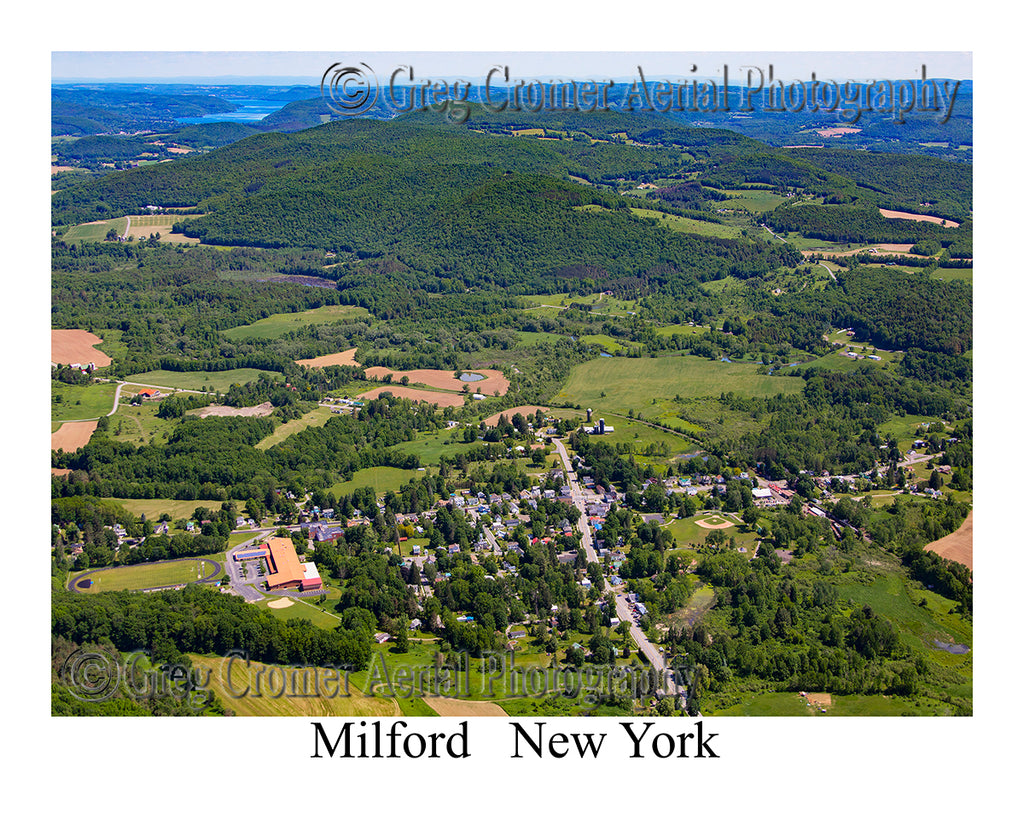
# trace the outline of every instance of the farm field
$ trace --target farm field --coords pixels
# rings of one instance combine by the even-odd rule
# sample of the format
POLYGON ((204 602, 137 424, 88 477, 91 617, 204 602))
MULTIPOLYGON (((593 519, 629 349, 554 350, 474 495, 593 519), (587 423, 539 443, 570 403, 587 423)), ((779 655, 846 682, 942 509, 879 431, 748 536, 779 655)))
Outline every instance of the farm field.
POLYGON ((308 359, 297 360, 296 363, 302 366, 313 367, 342 366, 359 366, 355 360, 356 348, 352 348, 336 353, 330 354, 308 359))
POLYGON ((958 529, 954 532, 942 538, 927 545, 926 549, 934 552, 942 557, 955 561, 973 569, 973 509, 958 529))
POLYGON ((477 369, 464 371, 466 375, 472 374, 481 375, 482 379, 471 381, 464 381, 455 376, 455 372, 431 369, 419 369, 399 371, 384 367, 370 367, 365 370, 367 378, 382 379, 390 375, 394 384, 400 382, 403 377, 408 377, 410 385, 421 384, 428 387, 459 392, 466 386, 472 391, 488 395, 503 395, 509 388, 509 381, 500 371, 492 369, 477 369))
POLYGON ((74 452, 88 442, 97 425, 97 421, 62 422, 59 428, 51 432, 51 450, 62 450, 66 452, 74 452))
POLYGON ((288 421, 277 428, 273 433, 256 444, 254 448, 264 450, 309 427, 320 426, 326 423, 332 415, 331 409, 327 407, 317 407, 299 418, 288 421))
POLYGON ((382 717, 401 716, 395 699, 365 695, 362 691, 350 684, 346 691, 343 672, 333 669, 319 668, 314 679, 313 670, 300 672, 294 689, 284 688, 286 694, 290 689, 299 692, 320 690, 325 696, 293 696, 279 695, 283 685, 291 685, 296 678, 290 668, 237 659, 189 654, 193 667, 209 673, 209 685, 225 708, 240 716, 282 716, 305 717, 309 716, 382 717))
POLYGON ((246 368, 214 372, 197 371, 191 372, 180 372, 165 370, 155 370, 131 375, 124 379, 127 383, 152 385, 163 387, 200 391, 225 392, 233 384, 242 384, 256 380, 262 373, 273 379, 283 379, 282 375, 278 372, 246 368))
POLYGON ((385 385, 357 395, 360 398, 366 400, 373 399, 386 392, 400 398, 408 398, 414 401, 421 401, 441 407, 456 406, 462 406, 465 402, 465 395, 458 393, 410 388, 397 385, 385 385))
POLYGON ((64 234, 63 239, 66 243, 97 242, 103 242, 109 230, 114 229, 119 235, 123 235, 127 225, 127 220, 122 217, 114 219, 98 221, 80 224, 72 227, 64 234))
POLYGON ((800 392, 804 383, 800 379, 776 377, 757 374, 757 364, 742 362, 728 363, 708 360, 694 356, 674 356, 658 358, 599 358, 574 367, 566 384, 554 398, 553 402, 566 401, 587 406, 625 413, 632 410, 649 414, 652 400, 669 399, 676 395, 685 398, 716 396, 729 391, 748 397, 800 392))
POLYGON ((51 381, 51 422, 68 421, 91 420, 107 415, 113 408, 117 384, 108 382, 94 383, 83 386, 71 385, 56 381, 51 381))
POLYGON ((271 339, 279 338, 289 332, 311 326, 360 318, 367 318, 371 316, 365 308, 346 305, 330 305, 300 312, 275 314, 250 324, 224 330, 221 334, 233 341, 243 341, 256 338, 271 339))
MULTIPOLYGON (((79 589, 85 593, 96 593, 106 591, 134 590, 190 583, 211 575, 214 568, 214 563, 203 558, 191 558, 181 560, 117 567, 99 570, 89 576, 93 583, 88 589, 79 589)), ((82 573, 71 576, 71 585, 74 587, 82 573)))
POLYGON ((928 222, 954 228, 958 228, 961 224, 955 221, 945 219, 936 216, 917 214, 906 212, 890 210, 879 208, 879 212, 883 217, 893 219, 903 219, 922 222, 928 222))
POLYGON ((51 363, 70 365, 76 363, 86 365, 93 362, 98 368, 108 366, 112 360, 107 354, 97 349, 95 345, 103 343, 104 339, 86 330, 74 329, 51 329, 51 363))

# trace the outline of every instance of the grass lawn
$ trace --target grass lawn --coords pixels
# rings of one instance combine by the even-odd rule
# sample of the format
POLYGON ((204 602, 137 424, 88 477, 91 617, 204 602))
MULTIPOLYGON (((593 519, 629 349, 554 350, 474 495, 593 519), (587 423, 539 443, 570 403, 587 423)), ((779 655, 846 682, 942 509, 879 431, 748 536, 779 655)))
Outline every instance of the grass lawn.
POLYGON ((775 377, 757 374, 757 364, 746 362, 722 363, 694 356, 674 356, 657 358, 599 358, 574 367, 566 383, 552 402, 566 401, 589 407, 623 413, 633 410, 653 419, 672 412, 671 406, 652 409, 652 401, 656 404, 658 399, 670 400, 677 395, 683 398, 716 396, 726 391, 748 397, 800 392, 804 384, 801 379, 775 377))
POLYGON ((384 466, 382 467, 372 467, 357 471, 352 480, 334 484, 328 491, 334 493, 336 497, 340 494, 349 494, 356 489, 364 487, 372 487, 379 496, 391 491, 396 491, 411 479, 417 477, 422 477, 425 473, 413 469, 407 470, 384 466))
POLYGON ((161 370, 155 370, 128 376, 124 380, 131 383, 146 384, 175 389, 185 389, 201 391, 226 392, 232 384, 243 384, 257 380, 260 374, 265 374, 274 379, 283 379, 281 373, 250 368, 241 368, 217 372, 180 372, 161 370))
POLYGON ((224 336, 233 341, 243 341, 256 338, 273 339, 279 338, 289 332, 313 325, 352 320, 358 318, 367 318, 371 315, 365 308, 346 305, 330 305, 300 312, 274 314, 251 324, 232 328, 222 332, 224 336))
POLYGON ((51 422, 94 419, 107 415, 112 409, 117 385, 113 383, 95 383, 82 386, 69 385, 56 381, 51 381, 51 422))
MULTIPOLYGON (((88 593, 140 589, 189 583, 210 574, 212 567, 209 562, 201 558, 190 558, 176 561, 116 567, 99 571, 91 576, 92 586, 84 591, 88 593)), ((73 576, 76 580, 80 573, 73 576)))
POLYGON ((267 449, 296 433, 313 426, 323 426, 332 415, 331 409, 327 407, 318 407, 298 418, 287 422, 279 426, 273 433, 256 444, 254 448, 263 450, 267 449))
POLYGON ((316 602, 318 598, 311 598, 307 599, 295 598, 292 605, 284 608, 272 608, 267 605, 277 599, 276 597, 268 597, 254 604, 268 611, 273 616, 283 620, 295 620, 302 619, 309 620, 315 626, 326 629, 333 630, 339 625, 341 619, 338 615, 320 608, 316 602))
POLYGON ((738 545, 746 547, 748 557, 752 551, 757 540, 756 532, 746 532, 745 524, 736 524, 733 518, 714 512, 714 520, 712 515, 699 513, 695 516, 683 519, 673 519, 663 527, 666 531, 674 537, 678 546, 697 545, 704 543, 708 534, 713 531, 721 531, 727 539, 735 537, 738 545), (697 520, 706 520, 710 523, 730 522, 735 525, 729 527, 715 530, 702 527, 697 524, 697 520))

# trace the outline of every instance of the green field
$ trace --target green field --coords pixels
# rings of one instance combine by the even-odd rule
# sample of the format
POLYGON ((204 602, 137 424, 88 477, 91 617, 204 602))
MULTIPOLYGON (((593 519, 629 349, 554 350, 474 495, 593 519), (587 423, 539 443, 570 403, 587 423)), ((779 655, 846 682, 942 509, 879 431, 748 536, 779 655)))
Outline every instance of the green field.
POLYGON ((159 402, 147 402, 134 406, 125 401, 120 401, 116 414, 110 418, 109 435, 115 441, 138 445, 164 442, 177 423, 177 419, 165 419, 157 417, 159 402))
POLYGON ((566 337, 552 333, 544 332, 522 331, 515 331, 519 339, 517 346, 520 347, 533 346, 544 343, 556 343, 566 337))
POLYGON ((730 190, 726 189, 721 192, 729 194, 731 198, 716 204, 716 208, 743 209, 756 213, 762 213, 773 209, 783 202, 787 201, 785 197, 767 190, 746 189, 736 189, 730 190))
POLYGON ((394 449, 401 452, 418 455, 422 465, 438 464, 442 455, 446 456, 450 459, 455 457, 460 453, 480 445, 480 441, 469 443, 462 441, 462 428, 457 428, 452 431, 445 430, 434 433, 418 433, 415 440, 397 444, 394 449))
POLYGON ((106 415, 112 411, 117 384, 112 383, 95 383, 82 386, 69 385, 56 381, 51 381, 51 422, 59 422, 75 420, 92 420, 106 415))
POLYGON ((317 598, 313 598, 309 601, 299 598, 295 598, 292 605, 284 608, 272 608, 267 605, 277 598, 267 598, 256 603, 257 607, 267 610, 273 616, 284 620, 303 619, 309 620, 314 626, 331 630, 336 628, 340 622, 340 616, 323 610, 313 602, 317 598))
POLYGON ((858 583, 842 584, 838 589, 841 596, 847 597, 856 605, 869 605, 874 612, 888 618, 899 631, 901 639, 917 651, 926 650, 929 661, 966 673, 965 684, 970 685, 971 654, 954 655, 935 647, 931 639, 960 643, 971 646, 973 641, 971 624, 952 612, 955 606, 953 602, 930 591, 913 588, 902 578, 896 575, 888 575, 878 579, 869 586, 858 583), (918 604, 924 599, 926 607, 918 604))
POLYGON ((332 415, 332 410, 328 407, 318 407, 298 418, 289 421, 279 426, 273 433, 256 444, 254 448, 265 450, 308 427, 321 426, 326 423, 332 415))
MULTIPOLYGON (((195 581, 212 573, 213 563, 202 558, 190 558, 181 560, 151 564, 142 564, 104 569, 90 576, 92 583, 90 588, 82 591, 89 593, 141 589, 184 584, 195 581)), ((72 586, 81 573, 72 576, 72 586)))
POLYGON ((599 345, 609 353, 613 353, 625 350, 629 347, 635 346, 628 341, 624 344, 606 334, 596 334, 592 335, 586 335, 580 336, 580 341, 586 343, 599 345))
POLYGON ((279 338, 289 332, 310 326, 370 317, 369 312, 365 308, 345 305, 330 305, 301 312, 275 314, 250 324, 223 331, 223 335, 233 341, 243 341, 256 338, 273 339, 279 338))
POLYGON ((64 235, 63 240, 67 243, 81 242, 85 241, 92 242, 100 242, 104 241, 108 232, 112 227, 119 235, 123 235, 127 226, 127 220, 122 216, 121 218, 77 225, 70 228, 64 235))
POLYGON ((242 384, 257 380, 261 373, 275 379, 283 379, 282 375, 277 372, 246 368, 214 372, 179 372, 163 370, 155 370, 128 376, 124 380, 130 383, 145 384, 176 389, 185 389, 201 391, 226 392, 232 384, 242 384))
POLYGON ((969 284, 973 283, 973 268, 939 268, 932 272, 931 277, 943 281, 961 281, 969 284))
POLYGON ((800 392, 803 386, 802 379, 775 377, 757 374, 757 364, 745 362, 728 363, 691 356, 674 356, 657 358, 599 358, 574 367, 566 384, 552 400, 556 403, 568 401, 585 407, 625 413, 632 409, 652 418, 662 415, 667 410, 652 411, 652 401, 668 400, 677 395, 683 398, 716 397, 725 391, 748 397, 800 392))
POLYGON ((351 684, 346 689, 344 672, 326 668, 318 669, 315 676, 312 667, 295 671, 286 667, 253 662, 236 657, 207 657, 189 654, 193 668, 209 671, 209 685, 226 709, 241 716, 311 716, 387 717, 399 715, 400 711, 395 699, 367 696, 351 684))
POLYGON ((682 335, 696 335, 708 332, 708 327, 704 326, 674 325, 669 325, 655 328, 655 335, 659 336, 682 335))
MULTIPOLYGON (((352 480, 334 484, 328 491, 333 492, 336 496, 340 494, 350 494, 353 490, 364 487, 371 487, 379 495, 385 494, 389 491, 396 491, 412 478, 421 477, 427 473, 412 469, 408 470, 384 466, 372 467, 357 471, 352 480)), ((366 512, 371 510, 362 510, 366 512)))
POLYGON ((126 499, 114 498, 113 501, 121 506, 134 516, 138 517, 144 514, 147 520, 156 522, 163 513, 169 514, 172 520, 191 519, 194 511, 198 507, 216 510, 221 508, 221 501, 197 500, 153 499, 126 499))
POLYGON ((630 208, 634 214, 657 221, 664 226, 675 231, 700 235, 724 238, 737 238, 742 235, 743 228, 737 226, 704 221, 642 208, 630 208))

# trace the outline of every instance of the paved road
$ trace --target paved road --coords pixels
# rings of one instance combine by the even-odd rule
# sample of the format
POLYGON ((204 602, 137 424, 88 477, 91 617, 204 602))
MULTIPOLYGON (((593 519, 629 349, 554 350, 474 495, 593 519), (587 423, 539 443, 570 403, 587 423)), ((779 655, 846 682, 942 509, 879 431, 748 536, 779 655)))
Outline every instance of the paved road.
POLYGON ((623 593, 618 593, 615 597, 617 615, 621 621, 630 623, 630 634, 639 649, 649 662, 661 675, 661 679, 665 680, 667 684, 664 690, 671 696, 680 693, 673 678, 667 671, 667 664, 661 652, 647 637, 633 619, 633 615, 623 593))
POLYGON ((819 261, 819 264, 827 270, 833 281, 837 281, 836 277, 834 273, 830 267, 823 262, 819 261))
MULTIPOLYGON (((621 621, 630 623, 630 634, 641 652, 667 683, 663 690, 672 697, 679 691, 672 677, 666 673, 667 665, 661 652, 647 637, 635 622, 624 594, 620 593, 615 596, 617 615, 621 621)), ((575 471, 571 468, 569 456, 561 439, 552 438, 563 464, 565 473, 571 490, 572 501, 582 513, 578 524, 581 534, 581 540, 590 562, 599 563, 598 557, 594 547, 589 523, 586 514, 582 491, 578 483, 575 471)))
POLYGON ((571 490, 571 499, 581 514, 578 524, 581 535, 581 542, 586 553, 588 561, 598 563, 598 557, 593 545, 593 539, 585 507, 582 491, 578 483, 576 474, 572 467, 566 448, 560 439, 554 438, 553 442, 563 463, 565 474, 571 490))
POLYGON ((131 225, 131 221, 130 216, 126 216, 126 227, 122 239, 123 241, 127 241, 131 225))

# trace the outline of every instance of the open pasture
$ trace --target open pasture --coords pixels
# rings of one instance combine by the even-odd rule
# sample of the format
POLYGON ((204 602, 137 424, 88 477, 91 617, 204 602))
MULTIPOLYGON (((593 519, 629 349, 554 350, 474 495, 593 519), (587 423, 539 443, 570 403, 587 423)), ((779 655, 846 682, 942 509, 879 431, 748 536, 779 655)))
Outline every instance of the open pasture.
POLYGON ((254 446, 258 449, 265 450, 282 441, 294 434, 312 426, 321 426, 327 422, 333 413, 329 407, 317 407, 299 418, 288 421, 278 427, 275 431, 254 446))
MULTIPOLYGON (((233 341, 244 341, 256 338, 267 339, 277 339, 289 332, 316 325, 327 324, 359 318, 366 318, 371 315, 365 308, 346 305, 329 305, 322 307, 298 312, 274 314, 247 325, 232 328, 222 332, 224 336, 233 341)), ((354 365, 354 360, 345 362, 350 365, 354 365)), ((308 360, 302 360, 300 364, 308 364, 308 360)), ((320 364, 310 366, 325 366, 320 364)))
POLYGON ((729 391, 748 397, 800 392, 804 383, 800 379, 777 377, 758 374, 756 364, 749 362, 732 362, 711 361, 695 356, 673 356, 657 358, 599 358, 574 367, 565 385, 554 398, 554 402, 567 401, 586 407, 601 408, 625 413, 631 410, 650 413, 652 399, 670 399, 678 394, 681 398, 714 397, 729 391))
POLYGON ((66 384, 56 381, 51 381, 51 422, 91 420, 107 415, 113 409, 114 397, 117 387, 116 383, 108 382, 93 383, 80 386, 66 384))
POLYGON ((166 370, 154 370, 129 376, 124 379, 128 383, 197 391, 226 392, 232 384, 243 384, 257 380, 260 375, 264 374, 274 379, 283 379, 279 372, 245 368, 213 372, 198 371, 182 372, 166 370))
MULTIPOLYGON (((408 470, 385 466, 365 468, 356 472, 351 480, 334 484, 329 491, 337 496, 341 494, 349 494, 358 488, 371 487, 379 496, 391 491, 396 491, 413 478, 421 477, 426 473, 413 469, 408 470)), ((370 510, 361 510, 365 512, 370 510)))

